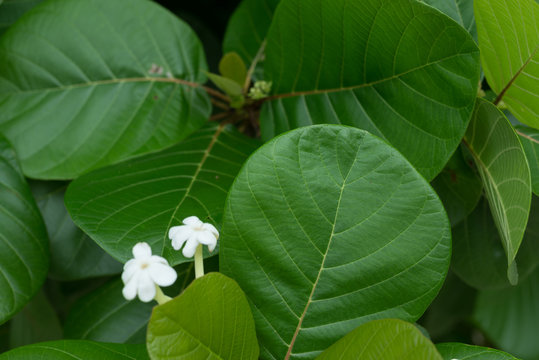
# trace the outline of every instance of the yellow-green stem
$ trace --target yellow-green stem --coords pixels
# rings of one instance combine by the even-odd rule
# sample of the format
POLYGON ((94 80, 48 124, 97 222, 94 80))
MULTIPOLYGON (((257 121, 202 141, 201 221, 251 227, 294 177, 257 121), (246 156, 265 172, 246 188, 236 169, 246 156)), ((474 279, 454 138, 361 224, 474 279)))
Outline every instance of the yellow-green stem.
POLYGON ((156 285, 156 295, 154 299, 156 300, 159 305, 161 305, 171 300, 171 297, 168 296, 163 293, 160 287, 156 285))
POLYGON ((203 276, 204 275, 203 256, 203 251, 202 244, 199 244, 197 248, 196 249, 194 257, 195 269, 195 278, 199 278, 203 276))

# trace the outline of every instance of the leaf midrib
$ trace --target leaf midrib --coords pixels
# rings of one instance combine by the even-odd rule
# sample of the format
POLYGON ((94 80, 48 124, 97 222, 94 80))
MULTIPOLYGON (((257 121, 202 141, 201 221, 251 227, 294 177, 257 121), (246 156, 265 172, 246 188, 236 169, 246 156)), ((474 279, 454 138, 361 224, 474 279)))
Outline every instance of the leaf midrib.
POLYGON ((405 75, 409 74, 427 67, 432 66, 445 61, 456 57, 478 53, 478 50, 473 52, 463 53, 456 54, 428 63, 413 68, 398 74, 393 75, 385 78, 362 84, 343 87, 326 89, 320 89, 303 91, 287 93, 277 94, 268 97, 263 100, 267 100, 266 101, 284 98, 303 96, 324 94, 345 91, 349 91, 369 87, 393 80, 398 79, 405 75))
POLYGON ((502 90, 496 98, 494 102, 495 105, 498 105, 503 99, 506 93, 511 87, 515 82, 520 75, 524 72, 524 70, 529 64, 538 52, 539 50, 539 45, 538 43, 536 47, 534 50, 523 64, 502 90))
POLYGON ((358 146, 356 152, 353 163, 351 165, 345 178, 344 176, 343 182, 341 187, 331 232, 326 250, 323 256, 323 259, 311 292, 308 299, 304 309, 299 319, 298 324, 296 328, 288 349, 287 353, 284 360, 289 360, 292 353, 293 348, 298 335, 302 327, 302 323, 309 307, 312 302, 313 295, 317 288, 317 285, 324 269, 325 262, 335 234, 335 227, 337 222, 337 218, 339 213, 340 205, 345 186, 347 185, 347 180, 357 160, 359 151, 362 146, 358 146))
POLYGON ((202 84, 181 79, 175 78, 149 77, 134 77, 130 78, 119 78, 93 81, 89 82, 73 84, 62 86, 45 88, 41 88, 29 90, 23 90, 10 92, 0 93, 1 94, 15 95, 47 92, 68 91, 79 88, 114 84, 143 82, 144 83, 154 82, 161 83, 171 83, 189 86, 195 88, 202 87, 202 84))
POLYGON ((162 251, 164 250, 167 238, 168 230, 171 226, 172 222, 175 218, 177 212, 185 200, 188 196, 194 184, 197 180, 198 176, 201 171, 213 148, 223 130, 224 130, 225 126, 224 124, 220 124, 217 128, 207 147, 201 160, 198 165, 198 166, 193 175, 191 181, 186 189, 184 194, 176 207, 172 213, 163 238, 163 246, 162 251))

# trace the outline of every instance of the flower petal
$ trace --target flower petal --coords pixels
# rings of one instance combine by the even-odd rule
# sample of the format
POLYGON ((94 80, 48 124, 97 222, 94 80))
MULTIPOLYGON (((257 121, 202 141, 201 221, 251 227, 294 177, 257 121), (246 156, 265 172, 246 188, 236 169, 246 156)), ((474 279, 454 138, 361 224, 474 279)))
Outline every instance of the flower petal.
POLYGON ((152 255, 149 260, 150 265, 151 264, 156 263, 161 263, 167 265, 169 265, 167 260, 164 258, 160 256, 154 255, 152 255))
POLYGON ((219 237, 219 233, 218 231, 212 224, 208 223, 204 223, 204 224, 202 227, 204 230, 209 231, 214 235, 217 240, 219 237))
POLYGON ((187 240, 191 237, 192 237, 193 231, 190 227, 186 226, 181 226, 181 229, 177 229, 174 233, 174 237, 171 237, 172 242, 172 246, 175 250, 179 250, 187 240))
POLYGON ((127 300, 132 300, 136 297, 138 284, 138 273, 136 273, 124 286, 122 290, 123 297, 127 300))
POLYGON ((207 245, 215 245, 217 241, 217 240, 213 233, 212 233, 208 231, 199 231, 201 232, 197 232, 197 241, 202 244, 207 245))
POLYGON ((147 243, 143 242, 139 242, 133 247, 132 252, 135 259, 145 259, 149 258, 152 254, 152 252, 151 248, 147 243))
POLYGON ((181 225, 179 226, 174 226, 169 229, 168 236, 171 240, 175 237, 176 237, 178 233, 180 233, 186 229, 187 229, 191 228, 187 225, 181 225))
POLYGON ((137 291, 139 299, 144 302, 149 302, 155 298, 156 292, 155 284, 152 280, 148 271, 141 271, 140 275, 138 279, 138 287, 137 291))
POLYGON ((199 244, 197 240, 192 237, 187 240, 187 243, 183 249, 182 252, 185 258, 191 258, 194 256, 196 249, 199 244))
POLYGON ((125 284, 130 281, 132 277, 136 274, 137 270, 140 270, 140 266, 137 260, 135 259, 130 259, 124 266, 123 271, 121 277, 124 284, 125 284))
POLYGON ((167 265, 160 263, 154 263, 149 266, 148 271, 150 276, 154 283, 160 286, 170 286, 175 282, 177 278, 177 274, 175 270, 167 264, 167 265))
POLYGON ((182 222, 184 223, 182 224, 188 225, 192 227, 199 227, 203 224, 201 220, 196 216, 192 216, 185 218, 182 222))

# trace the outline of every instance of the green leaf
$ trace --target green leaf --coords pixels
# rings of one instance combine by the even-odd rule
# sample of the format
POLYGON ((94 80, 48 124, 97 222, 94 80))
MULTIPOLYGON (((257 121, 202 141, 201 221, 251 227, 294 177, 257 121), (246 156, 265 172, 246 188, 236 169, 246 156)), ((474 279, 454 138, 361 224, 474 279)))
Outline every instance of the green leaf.
POLYGON ((514 261, 524 234, 528 220, 531 198, 531 189, 530 170, 521 144, 513 128, 502 112, 489 102, 478 98, 471 122, 465 137, 466 143, 472 154, 483 182, 486 194, 507 258, 509 281, 514 285, 517 281, 514 261))
POLYGON ((420 0, 436 8, 452 18, 467 30, 477 42, 477 29, 474 16, 473 0, 420 0))
POLYGON ((515 129, 517 132, 522 143, 523 148, 526 154, 528 162, 530 168, 532 183, 532 190, 535 194, 539 196, 539 131, 525 126, 517 126, 515 129))
POLYGON ((46 228, 27 184, 19 168, 14 152, 4 138, 0 137, 0 324, 7 320, 24 307, 39 290, 45 279, 49 264, 49 249, 46 228))
POLYGON ((278 8, 267 38, 265 69, 265 79, 273 82, 274 95, 264 104, 261 114, 261 131, 263 139, 268 139, 287 130, 311 124, 338 123, 359 127, 385 139, 400 151, 428 180, 432 180, 442 169, 461 141, 472 113, 480 75, 478 49, 472 37, 451 19, 430 6, 411 0, 337 0, 333 1, 313 0, 284 0, 278 8))
POLYGON ((450 254, 450 237, 448 220, 439 198, 421 175, 394 149, 378 138, 360 129, 334 125, 317 125, 291 131, 266 144, 253 154, 242 169, 230 191, 225 210, 222 233, 220 259, 221 271, 238 282, 249 298, 257 326, 263 359, 299 359, 312 358, 361 324, 376 318, 394 317, 409 321, 417 320, 438 292, 447 271, 450 254))
POLYGON ((473 211, 482 195, 482 183, 477 173, 471 169, 464 156, 461 150, 459 148, 449 161, 443 171, 433 180, 431 184, 436 191, 443 203, 452 225, 455 226, 473 211))
POLYGON ((179 225, 184 218, 193 215, 216 224, 220 223, 227 192, 240 168, 248 156, 258 145, 258 141, 247 138, 232 127, 213 124, 208 125, 177 145, 158 153, 148 155, 89 173, 71 183, 66 194, 66 205, 75 223, 79 226, 110 254, 122 262, 132 258, 131 248, 138 242, 146 242, 151 245, 154 254, 162 255, 173 265, 192 260, 184 258, 181 252, 173 250, 168 235, 168 229, 172 226, 179 225))
POLYGON ((11 319, 9 336, 10 340, 10 347, 13 348, 39 342, 62 339, 62 328, 60 322, 56 313, 49 302, 43 291, 40 291, 20 312, 11 319))
POLYGON ((484 347, 470 345, 459 343, 443 343, 436 346, 441 355, 444 360, 464 359, 469 360, 518 360, 518 359, 509 354, 505 353, 501 351, 484 347))
MULTIPOLYGON (((145 304, 137 299, 131 301, 126 301, 122 294, 123 283, 119 279, 107 283, 101 287, 79 299, 71 308, 64 325, 64 337, 72 339, 103 341, 118 343, 145 343, 147 326, 155 302, 145 304)), ((189 263, 177 268, 178 278, 173 286, 162 289, 167 295, 174 296, 181 292, 194 277, 193 263, 189 263)))
MULTIPOLYGON (((510 287, 505 270, 507 262, 499 234, 486 200, 482 200, 473 213, 452 230, 453 238, 453 254, 451 266, 454 271, 465 282, 476 289, 487 289, 510 287)), ((539 251, 539 221, 534 220, 529 222, 519 251, 516 258, 518 273, 521 280, 527 277, 539 263, 537 255, 539 251)), ((539 219, 539 198, 534 198, 531 206, 530 219, 539 219)))
POLYGON ((25 13, 32 8, 44 0, 2 0, 0 3, 1 7, 0 12, 0 36, 18 19, 25 13))
POLYGON ((67 281, 120 273, 123 265, 109 255, 73 223, 64 204, 64 195, 67 184, 63 182, 53 182, 31 181, 30 185, 47 227, 50 241, 50 267, 48 276, 61 281, 67 281))
POLYGON ((219 70, 221 74, 225 77, 234 81, 241 86, 243 86, 247 75, 247 71, 246 66, 241 57, 235 52, 229 52, 223 56, 219 64, 219 70))
POLYGON ((539 331, 539 323, 537 315, 539 311, 539 268, 536 268, 532 275, 518 284, 517 286, 501 290, 495 290, 481 291, 477 299, 474 317, 475 322, 492 343, 504 350, 524 359, 539 359, 539 343, 536 336, 539 331))
POLYGON ((32 360, 36 359, 45 360, 93 360, 97 359, 104 360, 134 360, 132 359, 142 360, 149 359, 144 344, 134 345, 112 344, 94 342, 90 341, 65 340, 63 341, 46 342, 20 347, 0 355, 0 360, 32 360))
POLYGON ((483 69, 490 86, 498 95, 496 102, 503 100, 513 114, 522 122, 539 129, 539 88, 537 79, 539 78, 539 4, 532 0, 475 0, 474 4, 483 69))
POLYGON ((385 319, 368 322, 356 329, 334 344, 315 359, 320 360, 351 359, 372 360, 442 360, 442 359, 436 348, 429 339, 425 337, 415 325, 396 319, 385 319))
POLYGON ((0 130, 13 144, 19 155, 24 173, 29 177, 47 179, 69 179, 95 168, 107 165, 137 155, 161 149, 177 142, 198 128, 208 119, 211 108, 209 98, 200 85, 205 79, 206 64, 200 42, 189 27, 154 2, 139 0, 130 1, 128 12, 124 2, 104 0, 76 1, 50 0, 33 9, 4 36, 0 40, 0 130))
POLYGON ((230 96, 231 100, 230 105, 233 108, 240 108, 244 105, 245 100, 243 96, 243 90, 242 86, 235 81, 222 76, 216 75, 218 74, 207 73, 208 78, 220 89, 230 96))
POLYGON ((253 318, 245 295, 236 282, 219 273, 210 273, 196 280, 178 297, 154 309, 148 328, 147 347, 152 359, 179 359, 183 358, 244 360, 258 359, 259 349, 257 342, 253 318))
POLYGON ((246 64, 251 64, 257 55, 262 46, 272 20, 273 14, 280 0, 243 0, 229 20, 223 43, 223 53, 234 52, 239 54, 246 64))

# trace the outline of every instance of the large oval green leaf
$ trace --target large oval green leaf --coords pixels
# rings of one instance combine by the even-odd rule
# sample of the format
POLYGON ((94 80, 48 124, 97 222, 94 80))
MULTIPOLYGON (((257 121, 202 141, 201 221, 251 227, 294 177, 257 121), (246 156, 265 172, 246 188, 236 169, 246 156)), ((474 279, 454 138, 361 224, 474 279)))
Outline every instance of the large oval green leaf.
POLYGON ((145 346, 143 344, 135 345, 111 344, 88 341, 76 340, 65 340, 63 341, 46 342, 20 347, 0 355, 0 360, 32 360, 36 359, 45 360, 94 360, 98 359, 103 360, 144 360, 149 359, 145 346))
POLYGON ((132 257, 131 249, 138 242, 144 241, 151 245, 154 254, 165 256, 172 265, 193 260, 184 258, 181 252, 174 250, 168 237, 168 230, 171 226, 180 225, 184 218, 194 215, 212 222, 216 224, 220 223, 227 192, 242 164, 259 143, 242 135, 231 126, 209 124, 179 144, 161 152, 148 155, 89 173, 71 183, 66 194, 66 205, 74 221, 111 255, 123 262, 132 257))
POLYGON ((201 359, 254 360, 258 359, 259 351, 252 314, 245 295, 236 282, 219 273, 210 273, 196 280, 178 297, 154 309, 148 328, 147 347, 152 359, 201 359))
POLYGON ((372 321, 362 325, 334 344, 315 359, 320 360, 351 359, 372 360, 443 360, 433 343, 423 335, 417 327, 410 323, 395 319, 384 319, 372 321))
MULTIPOLYGON (((473 213, 452 229, 453 241, 453 252, 451 266, 453 270, 463 281, 477 289, 487 289, 502 288, 510 286, 505 269, 507 262, 501 240, 487 202, 484 198, 473 212, 473 213)), ((532 204, 530 212, 530 221, 526 229, 523 240, 516 258, 519 280, 527 277, 539 263, 539 215, 539 198, 534 198, 532 204)))
POLYGON ((474 320, 492 343, 497 347, 524 359, 539 359, 539 343, 536 338, 539 331, 539 267, 531 275, 516 286, 501 290, 480 291, 476 304, 474 320))
POLYGON ((196 36, 188 26, 153 2, 142 0, 102 0, 72 1, 50 0, 31 10, 0 40, 0 129, 13 144, 19 155, 25 175, 36 178, 57 179, 73 178, 91 169, 114 163, 131 156, 157 150, 173 144, 198 128, 207 120, 211 107, 207 94, 198 85, 205 80, 206 65, 202 48, 196 36))
POLYGON ((539 4, 532 0, 475 0, 474 4, 483 69, 490 86, 498 95, 496 102, 503 100, 514 115, 522 122, 539 129, 539 86, 538 82, 539 74, 539 4))
POLYGON ((444 360, 453 360, 457 359, 474 360, 518 360, 518 359, 509 354, 505 353, 501 351, 489 348, 458 343, 443 343, 436 346, 444 360))
POLYGON ((431 7, 413 0, 283 0, 276 11, 267 39, 265 69, 266 80, 273 82, 273 94, 265 104, 261 114, 262 137, 268 139, 284 131, 306 125, 322 123, 339 123, 359 127, 385 139, 394 146, 429 180, 440 172, 455 150, 463 136, 472 113, 479 80, 479 54, 473 38, 463 28, 448 17, 431 7))
POLYGON ((37 292, 41 287, 46 276, 49 264, 49 247, 46 229, 31 192, 20 170, 14 152, 5 139, 0 136, 0 324, 7 320, 21 309, 37 292))
POLYGON ((43 216, 50 239, 50 266, 48 276, 61 281, 67 281, 120 273, 122 269, 122 264, 108 254, 101 248, 87 235, 73 223, 64 204, 64 194, 67 187, 66 182, 38 181, 31 181, 30 185, 38 206, 43 216))
POLYGON ((509 280, 514 286, 519 278, 514 262, 524 234, 528 220, 531 198, 531 185, 530 170, 520 141, 513 128, 503 113, 491 103, 482 99, 478 99, 471 122, 465 137, 465 142, 470 150, 482 179, 486 194, 507 258, 509 280))
POLYGON ((313 358, 336 341, 363 323, 376 318, 393 317, 414 321, 419 318, 438 291, 446 274, 450 253, 450 236, 447 216, 436 194, 420 174, 394 149, 378 138, 360 129, 334 125, 318 125, 294 130, 268 143, 251 156, 237 178, 230 191, 225 210, 220 258, 221 271, 237 280, 249 298, 255 318, 263 359, 298 359, 313 358))

